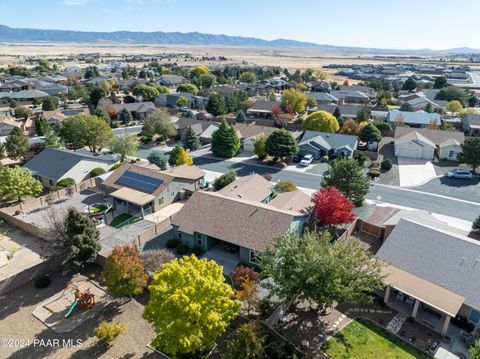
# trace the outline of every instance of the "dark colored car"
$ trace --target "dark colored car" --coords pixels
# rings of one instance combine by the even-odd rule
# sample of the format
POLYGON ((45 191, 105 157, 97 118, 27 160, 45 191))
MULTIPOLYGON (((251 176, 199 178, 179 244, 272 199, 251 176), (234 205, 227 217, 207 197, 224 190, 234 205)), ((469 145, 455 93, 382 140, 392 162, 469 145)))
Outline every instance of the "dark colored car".
POLYGON ((297 163, 300 162, 303 157, 301 155, 297 154, 293 156, 292 160, 297 163))

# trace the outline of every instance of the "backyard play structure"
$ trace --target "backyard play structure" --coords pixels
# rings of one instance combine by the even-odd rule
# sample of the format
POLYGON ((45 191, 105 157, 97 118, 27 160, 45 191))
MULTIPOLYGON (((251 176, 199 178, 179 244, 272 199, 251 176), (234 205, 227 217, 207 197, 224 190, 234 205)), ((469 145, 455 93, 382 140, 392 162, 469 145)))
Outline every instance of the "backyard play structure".
POLYGON ((95 295, 90 293, 90 289, 89 288, 82 292, 77 286, 70 282, 69 282, 63 293, 68 292, 74 294, 74 298, 72 302, 64 316, 65 318, 69 317, 77 306, 83 309, 88 309, 92 308, 95 304, 95 295))

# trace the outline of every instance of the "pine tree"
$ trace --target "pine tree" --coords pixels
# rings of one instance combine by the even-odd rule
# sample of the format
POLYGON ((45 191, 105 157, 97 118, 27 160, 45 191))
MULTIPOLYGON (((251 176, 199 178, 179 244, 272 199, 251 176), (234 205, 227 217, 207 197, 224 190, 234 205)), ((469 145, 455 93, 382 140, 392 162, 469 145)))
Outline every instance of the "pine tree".
POLYGON ((15 127, 8 136, 6 140, 5 147, 8 157, 12 159, 17 159, 21 157, 25 158, 26 153, 27 153, 31 146, 28 138, 20 128, 15 127))
POLYGON ((120 117, 119 118, 122 124, 124 125, 128 125, 133 119, 133 118, 130 112, 127 108, 124 107, 120 113, 120 117))
POLYGON ((205 107, 207 111, 211 114, 215 116, 226 114, 228 110, 225 102, 225 98, 221 95, 219 94, 211 94, 209 98, 205 107))
POLYGON ((60 148, 61 146, 61 141, 59 137, 57 136, 55 132, 51 127, 47 125, 45 129, 44 146, 47 148, 60 148))
POLYGON ((334 111, 333 113, 333 117, 334 115, 337 119, 338 120, 340 119, 341 115, 341 111, 339 107, 337 106, 334 111))
POLYGON ((212 151, 216 156, 228 158, 235 156, 238 152, 240 148, 240 140, 237 134, 236 130, 233 126, 228 124, 225 119, 224 119, 217 130, 212 134, 212 142, 211 147, 212 151))
POLYGON ((200 141, 198 136, 193 130, 191 126, 189 126, 186 131, 185 133, 184 142, 184 146, 185 148, 191 150, 189 151, 194 151, 200 147, 200 141))
POLYGON ((282 129, 277 129, 269 135, 266 141, 266 151, 268 155, 272 156, 274 161, 276 161, 280 158, 282 161, 285 156, 290 156, 298 152, 298 146, 295 140, 290 132, 286 130, 282 129))
POLYGON ((239 123, 244 123, 246 122, 246 118, 244 112, 240 110, 241 111, 238 111, 236 118, 236 122, 239 123))

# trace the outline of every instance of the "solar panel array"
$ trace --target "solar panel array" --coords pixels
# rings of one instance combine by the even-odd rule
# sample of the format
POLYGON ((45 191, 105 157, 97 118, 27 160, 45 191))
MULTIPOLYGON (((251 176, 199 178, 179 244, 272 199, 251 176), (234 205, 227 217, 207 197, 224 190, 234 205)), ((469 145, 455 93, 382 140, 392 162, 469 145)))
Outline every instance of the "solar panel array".
POLYGON ((125 173, 117 179, 116 183, 123 185, 149 193, 153 193, 163 182, 163 180, 144 175, 129 171, 125 171, 125 173))

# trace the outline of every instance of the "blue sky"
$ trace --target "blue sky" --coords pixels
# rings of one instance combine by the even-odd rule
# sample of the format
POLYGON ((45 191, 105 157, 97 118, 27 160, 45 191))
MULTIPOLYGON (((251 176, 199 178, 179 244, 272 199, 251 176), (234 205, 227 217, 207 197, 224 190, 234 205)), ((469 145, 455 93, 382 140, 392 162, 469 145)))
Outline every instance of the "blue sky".
POLYGON ((416 49, 421 48, 441 49, 466 46, 480 49, 480 22, 478 18, 480 11, 480 1, 476 0, 315 0, 1 0, 2 13, 11 15, 2 17, 0 23, 12 27, 24 27, 48 29, 64 29, 94 31, 128 30, 133 31, 176 31, 185 32, 196 31, 206 33, 246 36, 268 39, 285 38, 324 44, 388 48, 416 49))

